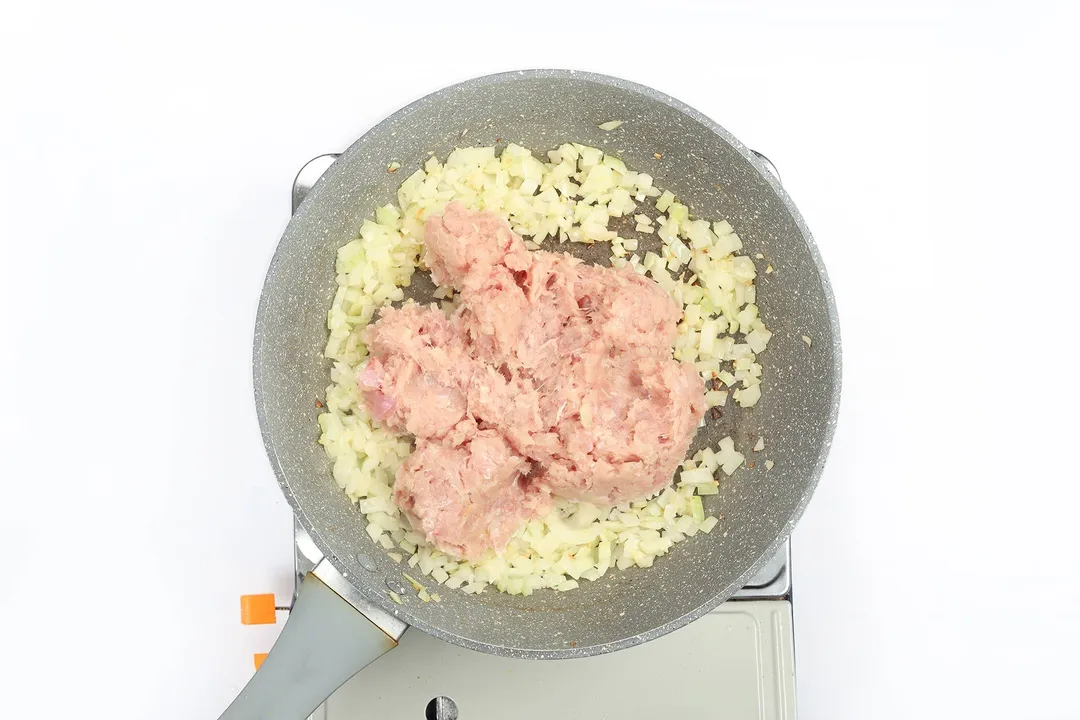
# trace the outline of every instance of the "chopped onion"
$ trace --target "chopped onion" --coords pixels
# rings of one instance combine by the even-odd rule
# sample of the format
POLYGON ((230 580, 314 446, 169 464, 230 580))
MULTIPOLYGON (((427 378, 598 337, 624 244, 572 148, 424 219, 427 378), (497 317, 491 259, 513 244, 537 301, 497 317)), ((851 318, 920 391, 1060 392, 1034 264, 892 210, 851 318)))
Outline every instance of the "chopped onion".
POLYGON ((719 441, 717 458, 720 464, 720 467, 726 475, 730 475, 742 464, 745 459, 743 455, 735 450, 733 441, 730 437, 726 437, 719 441))
POLYGON ((726 392, 718 391, 707 391, 704 396, 706 407, 710 409, 714 407, 721 406, 726 404, 727 395, 726 392))
POLYGON ((684 484, 691 485, 705 484, 713 482, 712 473, 706 469, 693 469, 683 471, 680 475, 680 482, 684 484))
POLYGON ((735 401, 742 407, 751 407, 755 405, 761 397, 760 384, 753 384, 748 387, 735 390, 732 396, 735 401))

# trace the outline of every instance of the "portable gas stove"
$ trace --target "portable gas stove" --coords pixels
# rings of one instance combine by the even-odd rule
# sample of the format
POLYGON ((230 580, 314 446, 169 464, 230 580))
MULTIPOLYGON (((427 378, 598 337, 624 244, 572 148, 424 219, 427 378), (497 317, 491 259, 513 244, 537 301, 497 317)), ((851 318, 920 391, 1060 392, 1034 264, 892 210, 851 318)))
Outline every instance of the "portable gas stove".
MULTIPOLYGON (((651 642, 611 654, 568 660, 527 660, 498 657, 458 647, 416 630, 406 633, 396 649, 377 660, 345 684, 311 715, 309 720, 339 720, 365 717, 392 720, 549 720, 553 718, 643 720, 698 718, 741 720, 792 720, 795 716, 795 676, 789 543, 785 544, 773 558, 735 597, 691 624, 651 642)), ((338 155, 321 155, 303 166, 292 187, 292 212, 338 155)), ((322 556, 299 524, 294 522, 296 589, 322 556)))

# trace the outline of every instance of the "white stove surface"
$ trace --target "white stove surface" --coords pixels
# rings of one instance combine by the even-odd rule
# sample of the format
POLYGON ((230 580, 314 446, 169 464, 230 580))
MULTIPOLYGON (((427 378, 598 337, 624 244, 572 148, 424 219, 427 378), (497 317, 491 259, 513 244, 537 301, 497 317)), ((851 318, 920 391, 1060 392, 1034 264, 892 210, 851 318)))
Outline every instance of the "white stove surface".
MULTIPOLYGON (((494 656, 458 647, 414 629, 406 632, 398 647, 355 675, 311 715, 309 720, 350 720, 361 717, 399 720, 550 720, 554 718, 589 720, 656 720, 702 718, 721 720, 792 720, 796 717, 794 639, 792 620, 789 546, 785 545, 734 598, 684 628, 640 646, 602 656, 564 660, 524 660, 494 656)), ((297 174, 292 191, 293 212, 337 156, 332 154, 315 157, 297 174)), ((295 554, 298 584, 311 566, 299 549, 295 554)), ((306 533, 297 525, 295 530, 298 546, 304 544, 306 533)))
POLYGON ((588 720, 655 720, 705 718, 738 720, 795 718, 795 684, 791 604, 786 601, 730 601, 692 624, 644 645, 597 657, 555 661, 508 659, 463 649, 414 630, 407 631, 399 646, 350 680, 310 717, 314 720, 340 720, 364 717, 422 720, 426 718, 473 720, 551 720, 557 718, 588 720))

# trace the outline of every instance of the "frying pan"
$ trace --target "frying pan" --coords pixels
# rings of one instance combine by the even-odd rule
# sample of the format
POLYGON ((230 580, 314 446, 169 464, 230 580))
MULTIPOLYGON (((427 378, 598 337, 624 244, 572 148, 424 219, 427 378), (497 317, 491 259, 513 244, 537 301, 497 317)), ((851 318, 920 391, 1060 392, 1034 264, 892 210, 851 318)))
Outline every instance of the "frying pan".
MULTIPOLYGON (((303 582, 289 619, 266 661, 222 717, 228 720, 247 718, 301 720, 350 676, 394 646, 408 625, 470 649, 519 658, 573 658, 624 649, 673 631, 717 606, 739 589, 783 543, 807 504, 825 463, 837 416, 841 373, 839 328, 831 290, 819 253, 799 212, 762 160, 706 116, 659 92, 624 80, 576 71, 532 70, 485 76, 440 90, 396 112, 365 134, 333 163, 295 213, 280 242, 265 281, 256 324, 253 359, 256 406, 265 446, 282 490, 311 539, 316 568, 303 582), (363 219, 395 196, 399 183, 432 153, 442 157, 461 145, 515 142, 540 153, 569 140, 595 146, 620 156, 630 168, 653 174, 657 186, 673 191, 699 217, 731 220, 751 258, 759 252, 758 305, 774 336, 761 361, 765 393, 753 409, 727 408, 723 417, 699 430, 691 453, 730 434, 742 449, 764 436, 773 469, 744 467, 721 483, 719 495, 704 498, 707 513, 722 515, 721 533, 699 534, 678 545, 651 568, 612 572, 571 592, 539 591, 525 598, 491 591, 478 595, 444 590, 441 603, 422 603, 410 592, 400 606, 391 601, 388 590, 402 590, 402 568, 365 534, 363 516, 333 481, 330 462, 319 443, 315 402, 328 384, 328 362, 320 355, 327 336, 325 321, 335 288, 335 251, 356 236, 363 219), (606 133, 597 124, 622 119, 622 127, 606 133), (390 161, 400 162, 403 173, 387 173, 390 161), (762 273, 766 262, 777 271, 762 273)), ((607 248, 567 245, 557 248, 606 265, 607 248)), ((409 294, 420 298, 431 286, 419 281, 409 294)))

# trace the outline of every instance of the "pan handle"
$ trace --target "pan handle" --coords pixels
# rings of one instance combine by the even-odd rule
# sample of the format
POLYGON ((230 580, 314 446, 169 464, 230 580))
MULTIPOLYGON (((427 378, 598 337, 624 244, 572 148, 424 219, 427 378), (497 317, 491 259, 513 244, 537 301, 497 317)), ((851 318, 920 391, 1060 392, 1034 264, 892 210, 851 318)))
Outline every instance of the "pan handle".
POLYGON ((399 620, 364 600, 338 571, 324 559, 305 577, 288 619, 271 651, 253 677, 218 720, 304 720, 335 690, 364 667, 395 647, 407 626, 399 620))

